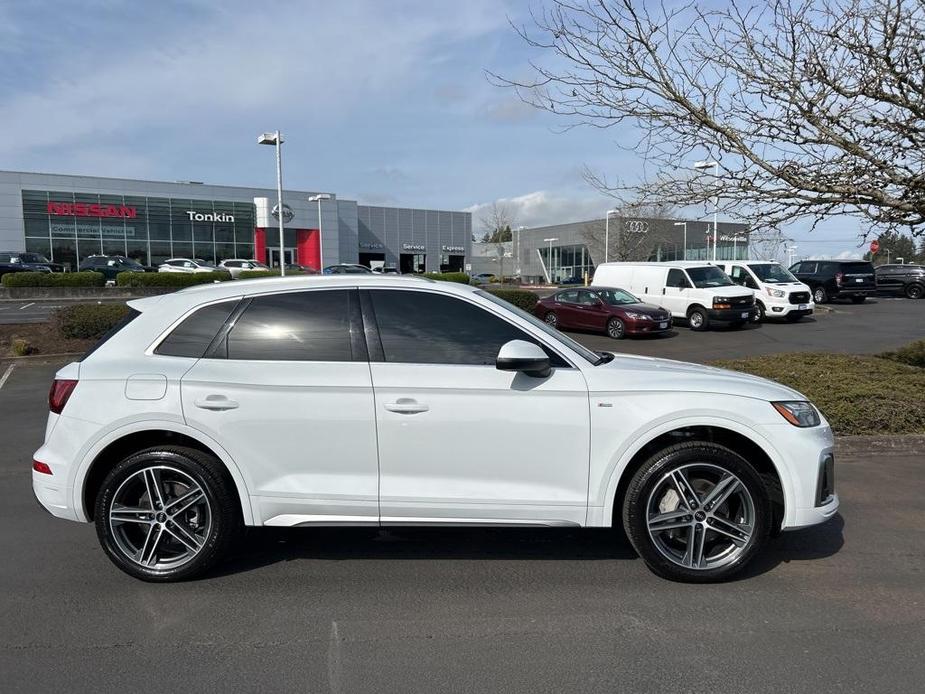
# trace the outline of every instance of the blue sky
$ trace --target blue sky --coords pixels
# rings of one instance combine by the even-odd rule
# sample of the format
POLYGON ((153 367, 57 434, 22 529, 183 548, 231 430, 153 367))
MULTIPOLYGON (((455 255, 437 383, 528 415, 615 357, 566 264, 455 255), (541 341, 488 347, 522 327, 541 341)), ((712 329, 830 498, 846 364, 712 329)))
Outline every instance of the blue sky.
MULTIPOLYGON (((507 24, 528 22, 529 3, 510 0, 285 2, 60 0, 0 3, 0 116, 5 132, 0 144, 0 168, 167 180, 198 180, 216 184, 272 186, 275 182, 271 149, 256 145, 258 133, 279 128, 284 132, 284 183, 290 189, 329 190, 364 203, 474 210, 474 228, 492 200, 505 199, 516 216, 515 223, 530 226, 600 217, 611 204, 582 180, 583 167, 628 179, 641 169, 641 160, 615 146, 634 137, 632 130, 575 129, 563 133, 556 116, 531 110, 509 92, 488 84, 485 69, 515 77, 525 75, 531 54, 507 24)), ((857 254, 858 222, 848 218, 827 223, 808 236, 803 225, 784 230, 797 241, 797 256, 857 254)))

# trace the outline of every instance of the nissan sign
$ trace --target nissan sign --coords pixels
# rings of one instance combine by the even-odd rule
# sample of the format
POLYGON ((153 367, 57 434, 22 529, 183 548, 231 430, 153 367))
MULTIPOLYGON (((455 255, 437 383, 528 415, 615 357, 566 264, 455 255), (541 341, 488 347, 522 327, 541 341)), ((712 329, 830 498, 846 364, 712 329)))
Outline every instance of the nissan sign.
MULTIPOLYGON (((290 206, 284 203, 283 202, 282 209, 282 215, 284 223, 290 223, 294 217, 294 213, 290 206)), ((271 213, 274 218, 278 220, 279 218, 279 206, 277 203, 272 209, 271 213)))

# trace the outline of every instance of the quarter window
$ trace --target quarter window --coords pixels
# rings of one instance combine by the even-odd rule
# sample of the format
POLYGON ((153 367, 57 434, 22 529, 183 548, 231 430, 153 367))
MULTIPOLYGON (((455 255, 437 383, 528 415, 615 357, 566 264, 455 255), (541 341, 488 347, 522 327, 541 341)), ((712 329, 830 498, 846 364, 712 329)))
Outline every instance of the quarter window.
MULTIPOLYGON (((355 290, 319 290, 307 292, 288 293, 255 297, 235 322, 227 337, 227 358, 241 360, 331 361, 353 361, 354 355, 352 335, 360 335, 359 329, 350 330, 358 309, 355 290)), ((356 356, 365 360, 365 354, 356 356)))
POLYGON ((506 342, 517 339, 540 345, 550 355, 552 366, 567 367, 566 362, 531 336, 510 323, 480 307, 458 298, 427 292, 391 290, 371 291, 372 300, 385 360, 389 362, 467 365, 495 365, 499 350, 506 342))
POLYGON ((181 323, 167 336, 155 350, 155 353, 162 355, 201 358, 238 303, 237 299, 206 306, 194 312, 181 323))

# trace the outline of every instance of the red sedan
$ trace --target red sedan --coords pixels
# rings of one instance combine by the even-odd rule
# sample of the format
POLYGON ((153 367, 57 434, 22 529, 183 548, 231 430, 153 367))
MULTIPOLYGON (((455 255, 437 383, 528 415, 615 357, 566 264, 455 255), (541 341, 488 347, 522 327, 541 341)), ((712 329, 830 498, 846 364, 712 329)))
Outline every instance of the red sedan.
POLYGON ((564 289, 549 297, 540 300, 536 305, 535 314, 551 326, 561 329, 579 329, 603 331, 616 340, 629 335, 665 334, 672 326, 672 317, 668 311, 655 305, 641 303, 637 297, 622 289, 615 288, 593 287, 595 288, 564 289))

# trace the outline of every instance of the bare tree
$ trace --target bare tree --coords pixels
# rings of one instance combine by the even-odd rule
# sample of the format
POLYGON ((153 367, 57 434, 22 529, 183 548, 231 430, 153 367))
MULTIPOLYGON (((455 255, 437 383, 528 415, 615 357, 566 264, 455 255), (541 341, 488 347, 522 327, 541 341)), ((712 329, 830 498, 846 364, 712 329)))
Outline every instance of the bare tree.
POLYGON ((769 229, 801 217, 818 221, 845 212, 863 218, 877 231, 907 227, 917 236, 925 231, 925 5, 925 0, 771 0, 746 6, 734 1, 710 10, 695 1, 685 5, 630 0, 553 0, 533 16, 534 26, 515 28, 524 40, 541 51, 529 80, 490 76, 498 84, 515 88, 525 102, 566 117, 567 128, 582 125, 607 128, 627 122, 642 133, 635 149, 660 171, 643 182, 595 180, 601 190, 687 205, 720 197, 723 211, 747 218, 753 229, 769 229), (718 176, 691 172, 689 167, 697 158, 719 161, 718 176))
POLYGON ((507 205, 502 202, 494 201, 491 206, 480 218, 480 223, 484 230, 484 233, 482 238, 483 242, 490 242, 494 243, 511 240, 511 229, 514 222, 514 216, 507 205))
POLYGON ((659 203, 625 202, 615 206, 616 213, 610 217, 609 234, 606 220, 593 221, 586 225, 582 233, 592 257, 596 263, 604 262, 605 258, 612 261, 648 260, 659 244, 669 240, 676 211, 673 206, 659 203))

